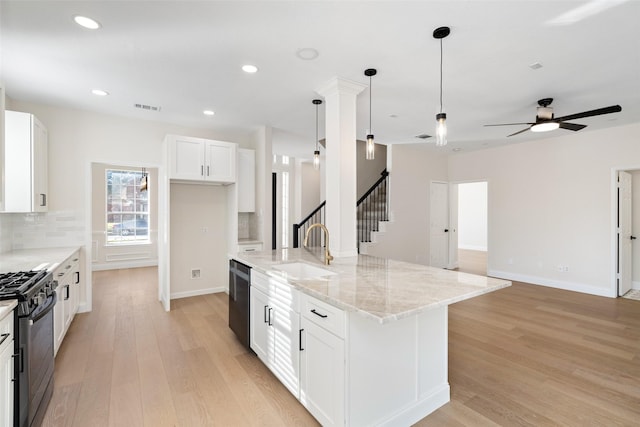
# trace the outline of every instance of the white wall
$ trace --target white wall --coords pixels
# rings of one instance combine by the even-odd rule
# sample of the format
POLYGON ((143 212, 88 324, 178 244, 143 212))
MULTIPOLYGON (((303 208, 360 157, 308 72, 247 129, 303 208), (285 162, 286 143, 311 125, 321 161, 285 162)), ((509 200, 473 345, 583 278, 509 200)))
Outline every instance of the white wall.
POLYGON ((458 183, 458 248, 465 249, 483 251, 487 251, 487 182, 474 182, 470 183, 458 183))
POLYGON ((632 196, 633 200, 632 205, 632 214, 633 218, 632 225, 632 229, 633 235, 638 238, 633 241, 632 247, 633 249, 633 255, 632 273, 633 287, 636 289, 640 289, 640 170, 632 171, 632 196))
POLYGON ((611 129, 572 133, 556 131, 548 139, 467 153, 459 153, 449 158, 449 180, 454 181, 488 180, 490 188, 488 201, 489 219, 488 245, 490 249, 488 260, 488 273, 494 276, 608 296, 615 296, 612 280, 614 248, 612 242, 612 169, 616 167, 640 165, 640 123, 611 129), (558 266, 568 266, 568 272, 558 272, 558 266))
POLYGON ((430 258, 429 240, 430 236, 430 181, 447 181, 447 164, 446 155, 442 153, 428 153, 418 144, 392 145, 392 165, 390 173, 390 201, 392 222, 386 225, 388 231, 377 236, 379 243, 367 250, 368 254, 378 256, 410 262, 428 265, 430 258))
POLYGON ((293 219, 296 223, 306 216, 314 209, 318 207, 322 201, 320 198, 320 181, 321 175, 319 170, 314 169, 313 164, 308 162, 303 162, 300 169, 299 180, 301 184, 300 209, 300 216, 293 219))

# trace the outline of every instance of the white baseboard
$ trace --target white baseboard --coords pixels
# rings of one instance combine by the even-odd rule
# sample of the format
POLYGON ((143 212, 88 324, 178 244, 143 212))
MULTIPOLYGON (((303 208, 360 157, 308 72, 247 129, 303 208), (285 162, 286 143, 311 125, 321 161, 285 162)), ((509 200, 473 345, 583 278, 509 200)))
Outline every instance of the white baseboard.
POLYGON ((153 267, 158 265, 157 259, 146 259, 142 260, 134 260, 114 262, 102 263, 96 263, 92 264, 92 271, 100 271, 118 269, 123 269, 145 267, 153 267))
POLYGON ((617 296, 614 290, 578 283, 558 280, 535 276, 532 276, 509 272, 493 270, 487 270, 487 276, 503 279, 522 282, 549 287, 599 296, 615 298, 617 296))
POLYGON ((469 245, 459 244, 458 247, 458 249, 468 250, 472 250, 477 251, 487 252, 487 246, 483 246, 469 245))
POLYGON ((633 281, 632 284, 632 289, 635 289, 640 290, 640 281, 633 281))
POLYGON ((187 291, 172 293, 170 297, 171 300, 195 296, 210 294, 214 293, 227 292, 226 287, 217 287, 215 288, 208 288, 195 290, 191 291, 187 291))

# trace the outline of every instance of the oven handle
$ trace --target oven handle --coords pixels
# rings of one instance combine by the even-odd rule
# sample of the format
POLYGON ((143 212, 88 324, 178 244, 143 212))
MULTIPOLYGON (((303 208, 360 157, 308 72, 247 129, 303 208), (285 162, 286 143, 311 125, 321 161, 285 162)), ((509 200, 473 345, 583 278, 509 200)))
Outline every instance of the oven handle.
POLYGON ((41 312, 35 317, 30 319, 31 324, 35 323, 43 317, 47 315, 50 311, 52 311, 56 303, 57 299, 57 294, 58 293, 54 292, 53 293, 50 297, 48 297, 46 301, 49 301, 46 306, 46 309, 41 312))

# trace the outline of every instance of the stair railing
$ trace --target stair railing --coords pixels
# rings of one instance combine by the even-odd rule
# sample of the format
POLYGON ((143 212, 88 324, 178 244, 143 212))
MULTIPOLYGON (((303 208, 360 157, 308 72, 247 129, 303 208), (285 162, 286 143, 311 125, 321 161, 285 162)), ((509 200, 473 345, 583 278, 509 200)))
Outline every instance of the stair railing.
MULTIPOLYGON (((303 241, 307 230, 313 223, 320 223, 324 224, 325 216, 325 211, 326 199, 305 218, 297 224, 293 224, 293 248, 298 248, 303 241)), ((321 229, 317 228, 312 230, 309 236, 308 246, 313 247, 323 245, 321 229)))
POLYGON ((386 169, 381 172, 381 176, 361 198, 357 202, 358 245, 358 251, 361 242, 371 242, 371 231, 379 231, 379 221, 389 221, 388 200, 388 179, 389 174, 386 169))

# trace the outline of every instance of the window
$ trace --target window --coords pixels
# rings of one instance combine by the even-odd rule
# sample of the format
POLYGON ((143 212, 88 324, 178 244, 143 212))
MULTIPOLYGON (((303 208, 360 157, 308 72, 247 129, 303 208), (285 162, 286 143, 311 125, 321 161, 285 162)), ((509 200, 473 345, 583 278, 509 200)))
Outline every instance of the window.
POLYGON ((149 210, 148 191, 140 192, 140 182, 143 174, 139 171, 106 169, 106 216, 107 244, 135 243, 149 243, 149 210))
POLYGON ((282 248, 289 248, 289 231, 290 227, 289 220, 289 198, 290 194, 289 193, 290 189, 289 184, 289 172, 282 172, 282 248))

